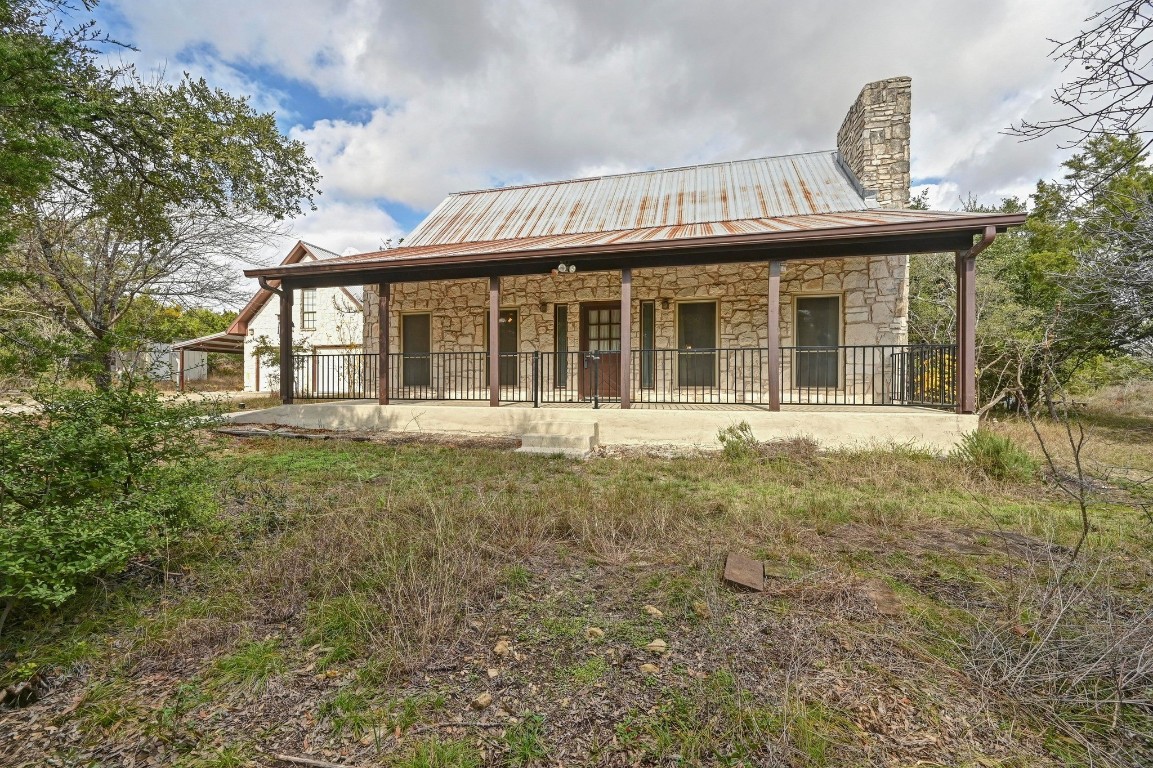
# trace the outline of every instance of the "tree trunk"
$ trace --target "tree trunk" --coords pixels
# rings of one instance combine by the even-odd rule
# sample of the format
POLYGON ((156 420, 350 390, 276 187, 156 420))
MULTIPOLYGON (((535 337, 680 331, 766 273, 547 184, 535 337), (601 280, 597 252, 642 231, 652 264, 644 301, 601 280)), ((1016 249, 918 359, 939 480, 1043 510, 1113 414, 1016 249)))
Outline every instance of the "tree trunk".
POLYGON ((101 391, 108 391, 113 384, 116 359, 115 352, 111 345, 102 336, 97 338, 93 354, 93 359, 95 371, 94 381, 97 388, 101 391))

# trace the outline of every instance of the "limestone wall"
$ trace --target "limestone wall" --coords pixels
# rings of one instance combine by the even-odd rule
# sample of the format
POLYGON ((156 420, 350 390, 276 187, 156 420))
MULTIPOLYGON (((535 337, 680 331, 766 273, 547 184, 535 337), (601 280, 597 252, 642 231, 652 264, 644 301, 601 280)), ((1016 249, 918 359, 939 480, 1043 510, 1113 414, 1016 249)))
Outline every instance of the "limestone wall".
MULTIPOLYGON (((763 349, 767 347, 767 264, 761 263, 740 264, 633 270, 632 348, 641 349, 641 302, 654 301, 656 349, 677 349, 677 305, 685 301, 716 301, 719 348, 763 349)), ((793 346, 796 296, 838 296, 841 302, 841 343, 848 345, 885 345, 906 343, 907 283, 902 262, 864 257, 839 260, 786 263, 782 273, 780 325, 782 347, 793 346)), ((581 302, 620 300, 620 276, 617 271, 501 278, 501 307, 518 311, 518 352, 555 352, 555 305, 567 305, 568 347, 573 352, 579 348, 581 302)), ((487 279, 399 284, 393 286, 390 325, 390 350, 401 353, 400 318, 407 313, 430 313, 433 352, 482 352, 486 351, 487 279)), ((365 352, 378 351, 379 318, 376 286, 365 286, 365 352)), ((748 375, 760 382, 767 381, 766 361, 757 356, 720 361, 719 380, 728 381, 727 365, 760 365, 763 369, 748 375)), ((483 361, 468 361, 459 374, 476 386, 484 384, 483 361)), ((785 364, 786 382, 790 377, 787 354, 785 364)), ((461 386, 456 380, 443 385, 461 386)))

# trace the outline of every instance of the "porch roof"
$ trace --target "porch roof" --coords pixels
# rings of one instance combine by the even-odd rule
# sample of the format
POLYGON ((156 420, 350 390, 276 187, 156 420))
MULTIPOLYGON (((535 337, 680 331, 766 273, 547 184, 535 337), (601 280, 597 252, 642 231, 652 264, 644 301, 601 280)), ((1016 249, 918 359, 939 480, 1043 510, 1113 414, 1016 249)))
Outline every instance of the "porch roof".
POLYGON ((243 335, 226 331, 175 343, 171 346, 175 350, 217 352, 242 354, 245 339, 243 335))
POLYGON ((245 270, 245 276, 284 280, 295 288, 547 273, 561 261, 575 264, 580 271, 599 271, 633 267, 679 266, 750 261, 839 258, 857 256, 964 251, 972 247, 975 237, 1025 223, 1025 213, 997 214, 871 208, 867 210, 819 214, 807 214, 489 240, 418 245, 309 262, 245 270))

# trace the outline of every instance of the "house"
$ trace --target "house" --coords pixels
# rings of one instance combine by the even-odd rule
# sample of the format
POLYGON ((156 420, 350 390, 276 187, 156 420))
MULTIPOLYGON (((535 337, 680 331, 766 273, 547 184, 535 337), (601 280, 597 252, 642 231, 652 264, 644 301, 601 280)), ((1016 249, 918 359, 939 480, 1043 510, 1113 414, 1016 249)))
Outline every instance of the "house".
MULTIPOLYGON (((296 386, 310 395, 323 396, 346 392, 360 374, 358 370, 363 334, 363 310, 359 286, 305 287, 293 291, 291 322, 293 330, 292 350, 300 359, 295 377, 296 386)), ((280 305, 269 300, 276 294, 272 289, 261 288, 245 306, 227 331, 173 345, 178 352, 227 352, 244 355, 244 390, 251 392, 279 392, 280 305)), ((321 260, 339 258, 338 254, 299 240, 281 262, 281 266, 315 263, 321 260)))
MULTIPOLYGON (((836 134, 836 147, 825 151, 451 194, 410 234, 402 248, 248 271, 247 275, 294 289, 280 295, 282 317, 291 313, 300 288, 365 285, 364 354, 375 374, 349 397, 374 397, 380 406, 417 401, 424 407, 447 401, 562 408, 583 408, 680 412, 669 428, 681 429, 692 410, 799 411, 807 416, 757 421, 765 426, 847 424, 846 410, 856 409, 852 427, 885 438, 901 415, 927 426, 948 410, 962 416, 975 413, 975 258, 1001 231, 1024 222, 1024 215, 909 210, 911 81, 902 76, 865 85, 836 134), (956 253, 959 332, 955 345, 908 345, 908 258, 939 251, 956 253), (865 419, 866 406, 884 406, 865 419)), ((286 404, 307 393, 307 384, 283 381, 280 395, 286 404)), ((600 422, 641 428, 642 416, 599 416, 600 422)), ((948 421, 951 439, 975 426, 975 418, 948 421)), ((501 422, 476 410, 471 424, 501 422)))

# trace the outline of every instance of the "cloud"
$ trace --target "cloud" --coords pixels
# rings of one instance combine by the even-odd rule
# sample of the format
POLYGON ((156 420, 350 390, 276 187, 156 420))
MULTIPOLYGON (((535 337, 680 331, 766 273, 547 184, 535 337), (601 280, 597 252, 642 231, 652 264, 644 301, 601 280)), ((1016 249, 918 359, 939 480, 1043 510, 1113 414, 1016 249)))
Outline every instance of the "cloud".
MULTIPOLYGON (((365 105, 364 117, 352 119, 336 108, 332 118, 299 123, 291 133, 308 143, 325 178, 320 212, 301 223, 336 238, 344 224, 358 231, 347 239, 375 248, 396 224, 368 215, 380 200, 428 210, 448 192, 504 184, 831 148, 843 114, 864 82, 903 73, 914 77, 913 174, 935 179, 933 202, 949 209, 969 192, 990 203, 1007 194, 1026 194, 1038 178, 1054 176, 1063 155, 1052 142, 1021 143, 999 132, 1018 119, 1045 115, 1049 93, 1063 75, 1049 57, 1050 39, 1069 35, 1091 11, 1089 0, 982 0, 960 4, 895 2, 766 3, 762 2, 623 3, 616 0, 376 2, 372 0, 202 0, 194 5, 122 0, 115 6, 132 42, 157 60, 194 64, 199 70, 241 89, 261 71, 306 84, 322 99, 365 105)), ((282 93, 262 97, 292 113, 282 93)))

